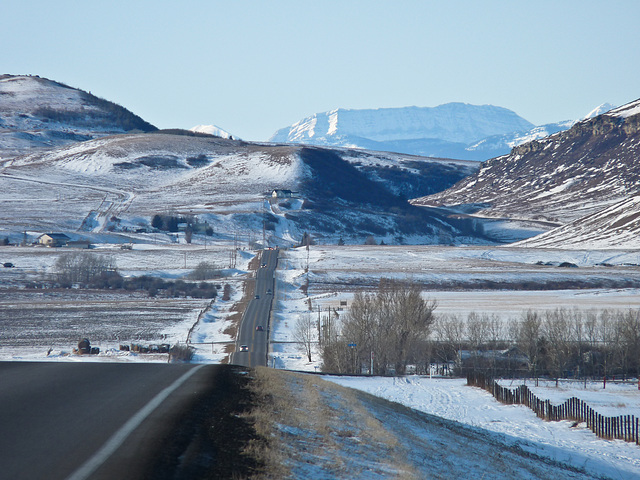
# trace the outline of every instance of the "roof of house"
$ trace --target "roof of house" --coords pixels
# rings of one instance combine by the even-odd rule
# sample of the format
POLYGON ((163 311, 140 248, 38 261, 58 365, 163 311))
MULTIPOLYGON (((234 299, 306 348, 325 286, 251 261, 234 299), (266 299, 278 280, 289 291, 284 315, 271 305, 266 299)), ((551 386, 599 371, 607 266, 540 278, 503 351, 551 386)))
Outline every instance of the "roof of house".
POLYGON ((46 233, 41 235, 37 238, 43 238, 41 237, 47 236, 53 239, 58 239, 63 240, 67 239, 68 241, 69 237, 68 236, 62 233, 46 233))

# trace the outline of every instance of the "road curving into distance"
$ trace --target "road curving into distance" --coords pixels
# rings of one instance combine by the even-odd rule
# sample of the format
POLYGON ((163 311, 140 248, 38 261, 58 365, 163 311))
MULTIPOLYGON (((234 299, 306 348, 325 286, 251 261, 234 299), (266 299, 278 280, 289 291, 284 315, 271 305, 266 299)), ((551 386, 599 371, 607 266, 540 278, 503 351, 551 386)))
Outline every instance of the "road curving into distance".
POLYGON ((254 296, 250 301, 243 315, 238 333, 235 352, 231 354, 230 363, 248 367, 267 366, 268 345, 270 330, 269 320, 275 291, 275 271, 277 267, 278 255, 278 249, 266 249, 262 251, 259 267, 256 273, 254 296), (242 345, 246 346, 246 351, 242 351, 242 345))

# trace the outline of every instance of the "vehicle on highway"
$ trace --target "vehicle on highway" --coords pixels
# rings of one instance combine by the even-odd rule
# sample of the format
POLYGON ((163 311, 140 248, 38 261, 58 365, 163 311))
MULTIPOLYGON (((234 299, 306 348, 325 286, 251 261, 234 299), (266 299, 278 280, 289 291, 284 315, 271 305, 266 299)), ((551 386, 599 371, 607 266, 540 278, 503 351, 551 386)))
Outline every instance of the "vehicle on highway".
POLYGON ((13 268, 14 266, 14 264, 10 262, 5 262, 3 265, 4 268, 13 268))
POLYGON ((271 289, 268 289, 266 293, 267 295, 271 295, 272 293, 271 289))
POLYGON ((246 345, 241 345, 240 348, 240 352, 247 352, 249 351, 249 347, 246 345))
POLYGON ((257 293, 254 298, 257 299, 261 298, 260 297, 257 293))
POLYGON ((266 268, 267 264, 266 263, 262 263, 261 266, 261 268, 266 268))
POLYGON ((262 332, 263 330, 264 332, 264 329, 262 325, 257 325, 259 326, 256 326, 255 330, 258 331, 262 332))

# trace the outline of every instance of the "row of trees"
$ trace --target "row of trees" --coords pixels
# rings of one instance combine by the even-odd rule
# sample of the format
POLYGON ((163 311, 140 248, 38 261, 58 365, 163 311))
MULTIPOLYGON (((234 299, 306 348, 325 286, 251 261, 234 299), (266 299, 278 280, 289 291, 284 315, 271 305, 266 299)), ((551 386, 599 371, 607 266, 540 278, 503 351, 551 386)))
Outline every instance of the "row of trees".
POLYGON ((349 310, 339 325, 329 319, 320 334, 324 370, 345 373, 360 373, 363 367, 367 367, 373 374, 380 375, 388 374, 392 368, 398 374, 405 373, 407 366, 413 359, 415 351, 428 338, 435 316, 436 303, 422 298, 420 288, 416 285, 382 279, 378 290, 375 294, 356 293, 349 310))
POLYGON ((431 356, 437 361, 446 362, 456 359, 463 368, 490 370, 493 374, 543 375, 556 378, 563 377, 599 377, 615 375, 634 377, 640 375, 640 310, 614 310, 584 311, 576 309, 556 309, 551 311, 539 312, 530 310, 522 314, 520 318, 504 322, 495 316, 471 314, 465 319, 455 316, 444 316, 439 318, 435 325, 431 356), (460 358, 460 351, 466 352, 465 359, 460 358))
MULTIPOLYGON (((208 282, 189 282, 181 280, 169 281, 161 278, 149 276, 143 276, 127 278, 122 277, 117 270, 115 261, 112 256, 90 253, 68 253, 60 256, 54 265, 55 281, 58 286, 65 288, 69 288, 75 285, 87 288, 123 290, 146 290, 151 297, 160 294, 170 297, 215 298, 221 286, 208 282)), ((208 275, 213 267, 203 262, 191 273, 197 277, 204 274, 208 278, 214 278, 208 275)))
POLYGON ((310 361, 313 344, 318 343, 325 371, 343 373, 371 372, 379 376, 394 371, 399 374, 405 373, 408 365, 415 366, 419 372, 429 372, 432 365, 440 366, 444 372, 453 365, 459 375, 471 370, 482 371, 492 375, 597 378, 608 376, 636 377, 640 375, 640 310, 611 310, 587 311, 576 309, 558 309, 541 312, 530 310, 522 313, 520 317, 506 320, 494 315, 471 313, 465 317, 454 315, 435 315, 436 302, 422 299, 419 286, 383 280, 375 294, 357 293, 348 312, 338 319, 336 312, 315 321, 311 314, 303 315, 296 326, 295 340, 303 344, 310 361))

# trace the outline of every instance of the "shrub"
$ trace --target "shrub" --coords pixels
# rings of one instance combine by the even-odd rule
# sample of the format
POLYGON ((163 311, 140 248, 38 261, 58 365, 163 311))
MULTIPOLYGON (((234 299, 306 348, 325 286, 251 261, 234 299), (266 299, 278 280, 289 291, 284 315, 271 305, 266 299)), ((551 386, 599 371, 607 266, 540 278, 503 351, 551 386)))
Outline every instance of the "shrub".
POLYGON ((225 284, 224 286, 222 300, 226 301, 230 300, 231 296, 231 288, 230 284, 225 284))
POLYGON ((193 280, 208 280, 222 277, 222 274, 219 268, 217 268, 214 264, 204 261, 199 263, 193 271, 189 274, 189 278, 193 280))
POLYGON ((193 358, 195 353, 193 348, 187 345, 177 344, 170 348, 169 355, 169 362, 190 362, 193 358))

